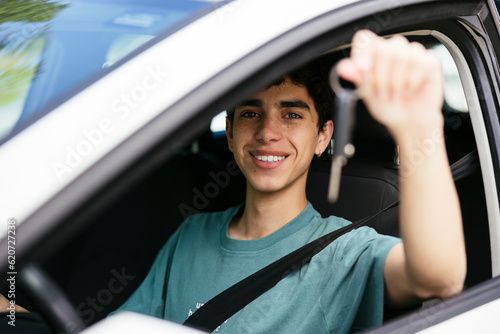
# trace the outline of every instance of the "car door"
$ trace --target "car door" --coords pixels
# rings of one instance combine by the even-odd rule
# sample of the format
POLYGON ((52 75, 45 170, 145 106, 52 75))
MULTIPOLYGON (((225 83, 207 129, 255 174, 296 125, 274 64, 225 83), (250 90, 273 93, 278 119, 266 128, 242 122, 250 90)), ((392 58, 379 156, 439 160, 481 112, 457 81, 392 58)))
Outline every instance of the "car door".
MULTIPOLYGON (((296 8, 288 8, 284 2, 268 5, 269 19, 287 7, 282 19, 289 17, 289 22, 278 29, 269 22, 262 25, 259 36, 237 29, 240 24, 252 22, 248 17, 259 17, 264 2, 235 1, 181 33, 154 46, 156 52, 147 52, 132 59, 113 74, 92 86, 70 102, 98 108, 101 112, 85 124, 87 131, 102 126, 101 121, 111 114, 123 117, 122 130, 117 128, 113 145, 107 146, 75 168, 78 172, 66 179, 61 187, 25 218, 18 230, 25 235, 21 252, 23 263, 40 262, 44 267, 48 257, 83 230, 95 232, 106 227, 95 228, 98 214, 113 209, 113 203, 130 192, 133 185, 139 185, 166 160, 179 156, 188 143, 189 152, 197 151, 194 142, 203 143, 202 133, 206 130, 212 117, 270 82, 277 76, 305 63, 322 54, 331 52, 343 55, 354 32, 363 27, 384 35, 400 33, 416 39, 429 36, 441 43, 453 58, 460 76, 467 103, 472 137, 480 158, 481 172, 475 185, 484 193, 484 208, 480 205, 481 220, 477 240, 471 239, 469 263, 477 263, 483 274, 460 296, 436 304, 386 324, 372 332, 417 332, 427 329, 431 331, 454 321, 463 329, 464 324, 478 323, 472 317, 479 316, 488 328, 497 325, 488 312, 498 312, 500 293, 498 275, 500 271, 499 228, 500 127, 498 119, 499 74, 496 54, 500 45, 498 34, 498 14, 492 2, 405 1, 394 3, 383 1, 349 2, 332 5, 323 4, 301 15, 295 14, 296 8), (151 90, 140 109, 152 112, 147 118, 134 114, 137 110, 120 99, 120 94, 130 93, 144 82, 145 76, 154 77, 156 72, 161 90, 151 90), (224 35, 224 41, 199 41, 192 37, 215 22, 214 32, 224 35), (135 75, 131 84, 112 88, 104 84, 125 81, 131 70, 135 75), (186 53, 172 54, 165 62, 164 55, 182 45, 186 53), (100 104, 89 105, 88 98, 101 96, 100 104), (187 46, 181 43, 180 38, 199 44, 187 46), (105 88, 111 96, 103 97, 97 92, 105 88), (228 26, 241 35, 228 32, 228 26), (94 229, 86 230, 92 221, 94 229), (195 72, 198 82, 191 78, 195 72)), ((122 268, 117 262, 100 271, 107 275, 101 288, 96 287, 90 297, 107 301, 101 292, 122 268)), ((100 304, 92 309, 84 298, 73 302, 76 308, 83 303, 80 314, 89 318, 90 323, 103 316, 100 304), (94 317, 90 317, 89 310, 93 310, 94 317)), ((192 208, 196 197, 200 199, 208 180, 199 187, 189 183, 187 197, 192 208), (193 189, 202 189, 200 196, 193 189)), ((69 153, 63 150, 52 157, 53 161, 64 161, 69 153)), ((119 235, 117 224, 106 231, 119 235)), ((78 146, 83 137, 76 137, 71 145, 78 146)), ((181 175, 182 165, 178 165, 173 175, 181 175)), ((1 259, 2 271, 7 267, 6 259, 1 259)), ((129 227, 133 233, 134 224, 129 227)))

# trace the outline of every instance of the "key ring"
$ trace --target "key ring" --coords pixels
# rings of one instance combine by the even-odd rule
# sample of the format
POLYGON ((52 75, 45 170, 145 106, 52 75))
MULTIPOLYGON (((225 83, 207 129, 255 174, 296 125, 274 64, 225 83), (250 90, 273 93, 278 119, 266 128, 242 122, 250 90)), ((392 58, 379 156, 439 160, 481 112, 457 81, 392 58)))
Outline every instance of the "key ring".
POLYGON ((355 88, 357 89, 352 89, 343 87, 340 83, 340 78, 337 72, 337 68, 338 64, 337 62, 332 68, 329 75, 329 82, 332 89, 334 93, 338 96, 347 92, 348 91, 352 94, 353 98, 357 99, 358 100, 362 98, 362 92, 360 87, 355 88))

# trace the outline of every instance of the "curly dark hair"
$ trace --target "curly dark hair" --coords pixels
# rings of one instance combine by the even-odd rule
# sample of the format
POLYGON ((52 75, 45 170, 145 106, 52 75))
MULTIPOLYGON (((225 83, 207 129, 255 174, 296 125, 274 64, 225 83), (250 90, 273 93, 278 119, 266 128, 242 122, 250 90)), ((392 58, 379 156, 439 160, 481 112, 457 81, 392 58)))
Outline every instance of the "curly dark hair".
MULTIPOLYGON (((314 101, 314 105, 319 117, 318 122, 318 133, 322 130, 326 122, 332 119, 333 105, 333 94, 330 88, 328 77, 330 66, 326 60, 320 58, 301 67, 279 78, 266 87, 278 86, 284 83, 286 78, 289 78, 293 84, 303 86, 307 89, 308 93, 314 101)), ((227 117, 232 125, 234 118, 234 114, 235 108, 227 111, 227 117)))

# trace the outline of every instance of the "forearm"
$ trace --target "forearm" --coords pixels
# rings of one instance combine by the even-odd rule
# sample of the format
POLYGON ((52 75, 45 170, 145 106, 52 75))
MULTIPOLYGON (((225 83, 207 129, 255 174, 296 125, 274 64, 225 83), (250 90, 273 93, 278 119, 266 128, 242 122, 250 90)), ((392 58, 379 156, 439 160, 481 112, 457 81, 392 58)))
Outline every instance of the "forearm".
POLYGON ((403 242, 407 274, 418 296, 424 298, 435 296, 445 297, 456 293, 461 290, 466 271, 466 260, 460 207, 458 198, 450 170, 441 127, 436 127, 418 139, 414 136, 401 134, 397 139, 400 149, 400 188, 401 192, 400 213, 400 226, 403 242))

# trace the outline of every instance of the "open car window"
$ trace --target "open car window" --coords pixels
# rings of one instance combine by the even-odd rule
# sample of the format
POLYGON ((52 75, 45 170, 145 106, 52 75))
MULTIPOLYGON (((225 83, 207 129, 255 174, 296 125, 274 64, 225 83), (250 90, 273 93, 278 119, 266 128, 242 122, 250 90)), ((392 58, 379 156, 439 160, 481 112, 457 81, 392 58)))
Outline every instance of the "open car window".
MULTIPOLYGON (((47 262, 46 266, 51 275, 62 285, 85 322, 91 324, 105 317, 123 303, 143 280, 159 250, 181 223, 190 215, 202 212, 220 211, 243 202, 245 193, 245 181, 228 149, 225 134, 221 128, 225 122, 225 110, 210 120, 205 121, 200 134, 177 149, 167 161, 143 177, 137 185, 124 193, 93 220, 91 226, 56 256, 47 262)), ((488 228, 484 197, 478 198, 483 186, 480 170, 457 184, 462 205, 470 263, 467 287, 473 286, 491 277, 491 267, 488 228)), ((456 66, 446 49, 435 37, 413 37, 429 48, 438 50, 444 65, 447 91, 446 102, 443 109, 450 162, 454 162, 476 148, 473 130, 467 107, 463 102, 464 94, 456 66)), ((388 137, 380 138, 378 133, 373 134, 373 138, 361 133, 356 138, 357 154, 346 167, 345 178, 353 180, 345 184, 352 185, 367 175, 357 175, 349 164, 359 169, 361 165, 368 166, 369 173, 381 171, 385 178, 376 181, 386 183, 396 198, 399 192, 397 184, 397 168, 394 164, 394 145, 388 137)), ((326 154, 322 161, 315 161, 311 173, 322 182, 314 180, 310 184, 327 183, 330 163, 326 154)), ((393 219, 392 225, 398 224, 393 215, 386 214, 376 227, 380 232, 398 236, 398 229, 387 229, 387 220, 393 219)), ((308 188, 313 204, 317 201, 326 202, 326 189, 308 188)), ((366 129, 367 124, 371 124, 364 113, 358 120, 359 129, 366 129)), ((332 65, 346 53, 342 50, 330 54, 332 65)), ((346 188, 339 196, 364 196, 346 188)), ((351 214, 336 208, 324 214, 351 214)), ((362 217, 376 212, 381 208, 370 208, 371 212, 363 212, 362 217)), ((388 312, 387 319, 395 316, 388 312)), ((362 188, 359 193, 366 192, 366 188, 362 188)), ((360 217, 344 217, 353 220, 360 217)))

